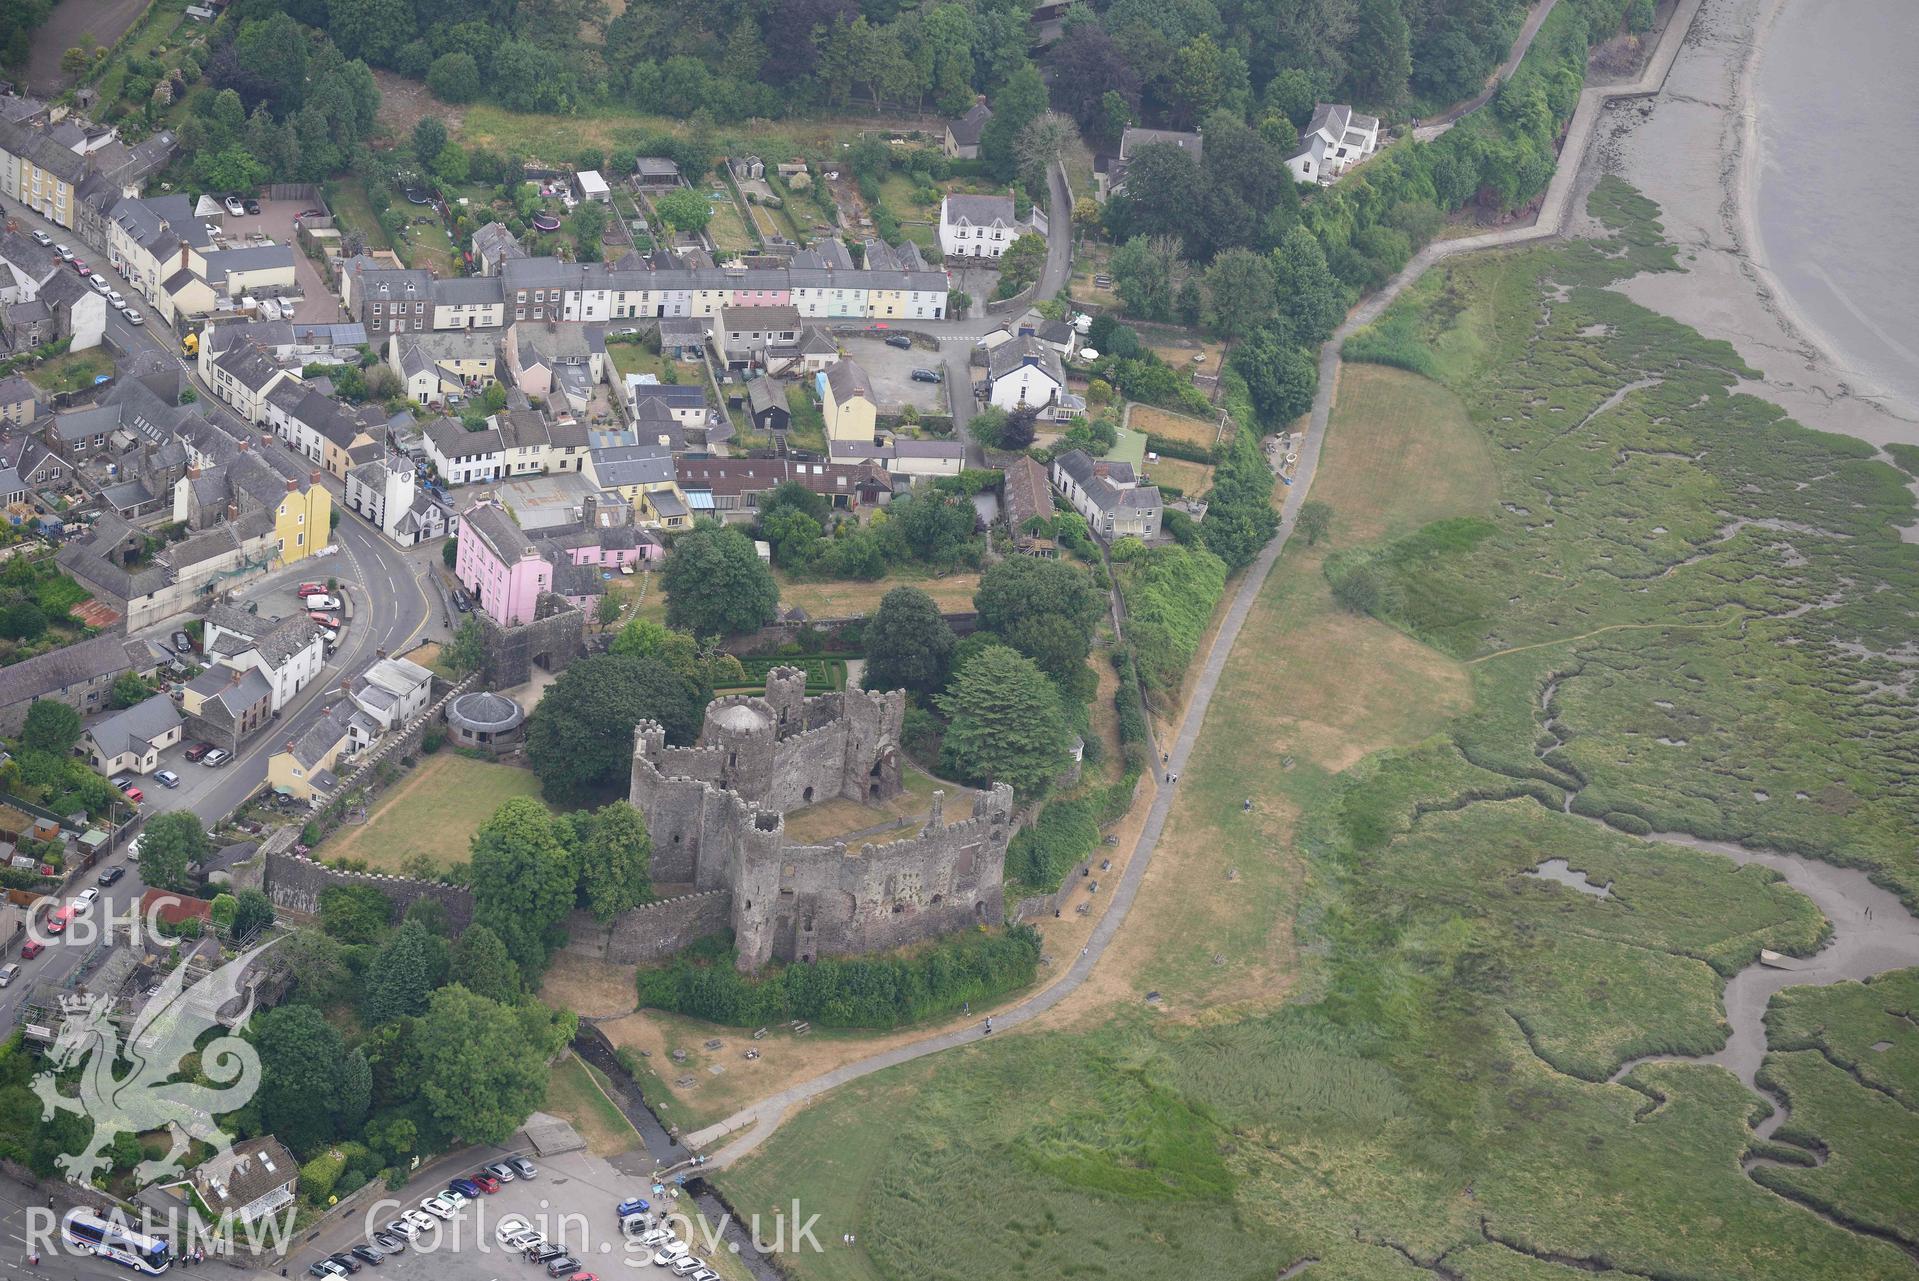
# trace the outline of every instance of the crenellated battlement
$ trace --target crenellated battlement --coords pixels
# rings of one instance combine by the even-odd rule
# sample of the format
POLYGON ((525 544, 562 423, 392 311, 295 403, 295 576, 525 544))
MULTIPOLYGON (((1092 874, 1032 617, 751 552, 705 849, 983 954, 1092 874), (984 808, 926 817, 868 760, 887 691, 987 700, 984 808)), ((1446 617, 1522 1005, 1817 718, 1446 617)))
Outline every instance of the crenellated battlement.
POLYGON ((655 880, 693 884, 702 892, 728 891, 741 966, 754 969, 769 959, 799 960, 892 947, 977 923, 1003 919, 1003 860, 1015 825, 1012 790, 1002 785, 975 796, 970 817, 946 822, 940 793, 925 829, 915 836, 849 851, 845 844, 805 845, 788 842, 784 815, 831 799, 884 800, 899 793, 905 691, 863 691, 806 698, 803 671, 781 667, 768 672, 766 693, 726 695, 709 704, 696 747, 669 747, 657 722, 636 724, 629 801, 645 814, 652 840, 655 880))

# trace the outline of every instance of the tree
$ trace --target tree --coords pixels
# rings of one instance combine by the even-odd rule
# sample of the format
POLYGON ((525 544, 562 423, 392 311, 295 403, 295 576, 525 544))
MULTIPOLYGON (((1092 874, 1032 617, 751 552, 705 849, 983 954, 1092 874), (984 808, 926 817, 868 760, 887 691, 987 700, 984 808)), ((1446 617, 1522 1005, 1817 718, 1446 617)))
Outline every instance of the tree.
POLYGON ((569 1040, 578 1017, 557 1014, 539 1005, 507 1007, 454 983, 434 993, 428 1008, 416 1025, 422 1099, 439 1122, 470 1143, 500 1144, 544 1101, 547 1078, 547 1059, 569 1040))
POLYGON ((1329 338, 1344 316, 1346 301, 1343 289, 1328 267, 1324 251, 1317 238, 1302 225, 1290 230, 1274 253, 1275 285, 1278 292, 1280 315, 1289 322, 1291 339, 1298 344, 1315 346, 1329 338))
POLYGON ((320 915, 323 931, 343 943, 358 944, 374 942, 384 932, 392 917, 392 902, 380 889, 369 885, 333 885, 322 890, 320 898, 320 915))
POLYGON ((975 440, 990 448, 999 448, 1008 412, 990 404, 981 408, 969 421, 968 430, 975 440))
POLYGON ((1277 304, 1272 266, 1266 257, 1249 249, 1233 248, 1221 253, 1205 273, 1207 323, 1211 332, 1220 338, 1231 341, 1264 324, 1272 317, 1277 304))
POLYGON ((704 520, 678 539, 662 570, 662 586, 667 596, 667 626, 699 636, 734 635, 753 631, 773 620, 778 608, 778 588, 770 569, 761 562, 751 540, 738 528, 704 520))
POLYGON ((1104 610, 1104 603, 1086 572, 1068 562, 1020 556, 995 564, 983 576, 974 598, 980 628, 995 635, 1006 644, 1034 659, 1050 675, 1063 681, 1082 665, 1090 650, 1092 629, 1104 610))
POLYGON ((1002 296, 1011 296, 1039 279, 1047 260, 1047 242, 1043 236, 1030 232, 1021 235, 1004 251, 999 260, 1000 282, 999 291, 1002 296))
POLYGON ((447 957, 445 944, 417 921, 404 922, 375 955, 364 974, 360 1006, 363 1018, 370 1026, 417 1014, 425 1009, 431 993, 446 977, 447 957))
POLYGON ((654 198, 654 209, 659 218, 669 226, 680 232, 691 235, 704 230, 712 215, 711 205, 700 192, 687 188, 681 188, 654 198))
POLYGON ((426 82, 429 91, 443 102, 454 104, 471 102, 480 96, 482 84, 479 68, 472 55, 463 51, 456 51, 442 55, 432 63, 427 73, 426 82))
MULTIPOLYGON (((1178 260, 1178 242, 1170 237, 1134 236, 1116 249, 1109 262, 1116 290, 1128 314, 1144 320, 1163 321, 1171 319, 1178 260)), ((1102 347, 1095 347, 1105 355, 1121 354, 1102 347)))
POLYGON ((411 134, 411 143, 414 156, 420 165, 430 167, 448 142, 448 132, 445 126, 436 116, 424 115, 416 122, 411 134))
POLYGON ((603 631, 619 621, 623 611, 619 597, 609 593, 601 596, 594 605, 594 619, 598 627, 603 631))
POLYGON ((577 875, 571 854, 561 840, 559 821, 541 804, 530 797, 516 797, 503 804, 477 831, 471 841, 470 879, 474 900, 474 923, 486 926, 499 936, 523 974, 536 975, 544 969, 550 950, 561 941, 563 920, 574 904, 577 875))
POLYGON ((943 689, 956 639, 930 595, 916 588, 903 586, 889 590, 866 627, 864 637, 867 659, 863 680, 865 688, 884 691, 902 687, 923 697, 943 689))
POLYGON ((234 937, 243 938, 272 924, 276 916, 275 909, 270 899, 259 889, 243 888, 236 896, 236 908, 231 930, 234 937))
POLYGON ((453 946, 449 972, 457 975, 460 983, 481 996, 508 1004, 517 1000, 521 990, 520 971, 497 933, 483 925, 469 925, 460 935, 453 946))
POLYGON ((44 634, 48 625, 46 614, 33 600, 22 600, 0 607, 0 637, 17 640, 34 640, 44 634))
POLYGON ((887 533, 896 535, 909 554, 926 563, 943 568, 957 564, 964 554, 975 529, 977 515, 970 501, 963 496, 927 489, 894 501, 888 510, 887 533))
POLYGON ((609 206, 597 201, 587 200, 579 205, 569 220, 568 227, 576 242, 576 260, 583 262, 599 261, 603 255, 602 245, 609 219, 609 206))
POLYGON ((267 169, 242 144, 236 143, 212 155, 202 155, 198 161, 200 173, 207 186, 213 189, 235 191, 250 191, 256 189, 267 176, 267 169))
MULTIPOLYGON (((485 661, 485 636, 483 627, 476 618, 468 617, 463 621, 451 640, 442 650, 441 658, 452 671, 461 676, 476 669, 485 661)), ((449 540, 446 547, 455 547, 453 541, 449 540)))
POLYGON ((1071 118, 1048 110, 1033 118, 1017 136, 1014 146, 1019 178, 1029 191, 1044 192, 1049 190, 1049 171, 1066 148, 1077 140, 1077 134, 1071 118))
POLYGON ((336 1136, 343 1101, 341 1088, 348 1072, 345 1039, 314 1006, 300 1003, 281 1005, 255 1017, 252 1034, 261 1062, 260 1088, 255 1100, 263 1130, 273 1133, 298 1155, 307 1156, 336 1136))
POLYGON ((154 689, 136 673, 129 671, 117 678, 110 692, 110 706, 116 710, 130 708, 153 696, 154 689))
MULTIPOLYGON (((527 722, 527 752, 542 782, 543 794, 556 803, 578 804, 624 784, 629 772, 635 723, 646 718, 660 722, 672 743, 688 743, 696 733, 702 709, 700 695, 693 682, 657 659, 607 653, 573 663, 547 690, 527 722)), ((515 957, 525 962, 521 950, 514 948, 515 957)))
POLYGON ((1295 531, 1305 537, 1308 545, 1312 546, 1330 533, 1334 514, 1331 505, 1319 500, 1310 500, 1303 504, 1296 518, 1295 531))
POLYGON ((354 977, 347 965, 343 946, 337 940, 315 928, 299 928, 277 945, 271 954, 271 963, 291 977, 297 999, 322 1007, 347 999, 354 977))
POLYGON ((1139 235, 1180 237, 1190 230, 1195 211, 1201 207, 1204 191, 1200 167, 1189 152, 1171 143, 1155 143, 1137 148, 1128 159, 1125 192, 1108 203, 1108 225, 1117 240, 1139 235))
POLYGON ((794 507, 783 507, 761 517, 760 534, 769 544, 774 563, 788 570, 802 568, 808 564, 822 535, 822 525, 806 512, 794 507))
POLYGON ((78 711, 66 703, 50 699, 36 699, 30 704, 24 723, 21 739, 22 746, 28 749, 66 756, 79 740, 82 732, 82 720, 78 711))
POLYGON ((650 899, 650 840, 641 814, 622 799, 591 813, 571 815, 574 858, 579 871, 576 901, 603 923, 650 899))
POLYGON ((1004 782, 1025 799, 1043 794, 1068 763, 1070 737, 1056 687, 1031 660, 1002 645, 989 645, 968 661, 954 681, 952 691, 934 700, 950 719, 943 739, 942 766, 953 776, 980 784, 1004 782))
POLYGON ((1348 76, 1356 102, 1390 110, 1404 98, 1411 70, 1410 31, 1398 0, 1359 0, 1352 36, 1347 45, 1348 76))
POLYGON ((193 888, 193 880, 188 871, 189 865, 203 860, 211 849, 211 843, 199 817, 190 810, 174 810, 160 815, 148 822, 140 838, 138 861, 141 878, 151 887, 183 892, 193 888))
POLYGON ((993 115, 982 130, 980 144, 980 158, 989 173, 998 181, 1007 182, 1017 178, 1020 168, 1016 142, 1029 123, 1042 114, 1047 108, 1047 90, 1038 70, 1027 64, 1014 73, 992 100, 993 115))
POLYGON ((699 702, 704 706, 716 685, 737 683, 744 680, 744 670, 736 656, 711 649, 703 649, 698 641, 687 633, 674 631, 653 620, 634 619, 625 626, 612 642, 610 652, 614 654, 655 658, 697 687, 699 702))
POLYGON ((1140 98, 1140 78, 1107 31, 1097 23, 1074 26, 1053 46, 1048 59, 1053 70, 1052 99, 1055 105, 1077 120, 1083 132, 1108 143, 1118 143, 1119 133, 1112 128, 1117 122, 1121 130, 1137 110, 1140 98))
POLYGON ((1024 450, 1033 444, 1037 434, 1038 422, 1038 408, 1022 404, 1007 412, 1005 422, 1000 434, 1001 447, 1011 450, 1024 450))
POLYGON ((1310 408, 1317 389, 1318 369, 1313 351, 1288 342, 1282 326, 1267 326, 1252 333, 1233 350, 1230 363, 1245 380, 1261 424, 1275 426, 1289 422, 1310 408))

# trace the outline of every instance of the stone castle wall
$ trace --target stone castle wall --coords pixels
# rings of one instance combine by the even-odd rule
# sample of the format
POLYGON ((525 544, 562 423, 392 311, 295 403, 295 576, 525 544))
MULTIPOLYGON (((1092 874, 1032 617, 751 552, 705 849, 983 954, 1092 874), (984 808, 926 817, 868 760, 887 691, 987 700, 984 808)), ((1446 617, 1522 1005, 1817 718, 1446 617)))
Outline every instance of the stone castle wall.
POLYGON ((700 938, 726 931, 731 925, 732 901, 730 892, 718 890, 675 897, 630 910, 603 925, 587 911, 575 911, 567 920, 568 940, 563 951, 621 965, 649 964, 667 960, 700 938))
POLYGON ((937 794, 931 819, 919 836, 850 852, 844 844, 791 844, 784 833, 785 813, 833 798, 868 800, 896 795, 900 787, 899 739, 904 713, 904 694, 857 691, 806 699, 802 672, 778 667, 768 674, 767 694, 730 696, 710 704, 697 747, 669 748, 659 725, 643 721, 636 730, 629 800, 644 813, 652 840, 655 879, 695 883, 702 892, 725 891, 742 967, 891 948, 976 924, 1004 921, 1003 863, 1014 825, 1011 790, 1001 787, 976 798, 970 817, 948 824, 937 794))
POLYGON ((278 908, 311 916, 319 913, 322 892, 329 887, 370 886, 385 894, 393 905, 390 921, 397 924, 412 903, 423 898, 436 898, 445 908, 453 931, 463 930, 473 919, 472 893, 463 887, 374 873, 361 873, 332 868, 291 852, 269 852, 266 857, 265 892, 278 908))

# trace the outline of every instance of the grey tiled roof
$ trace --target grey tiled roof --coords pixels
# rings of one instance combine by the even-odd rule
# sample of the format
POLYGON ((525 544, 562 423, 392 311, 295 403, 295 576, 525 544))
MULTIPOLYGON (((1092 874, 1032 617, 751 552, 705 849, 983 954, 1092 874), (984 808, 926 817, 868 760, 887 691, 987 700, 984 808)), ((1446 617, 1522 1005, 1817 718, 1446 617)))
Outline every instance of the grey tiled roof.
POLYGON ((128 644, 122 636, 102 635, 70 645, 0 668, 0 707, 7 707, 57 693, 65 688, 96 677, 114 677, 133 668, 128 652, 128 644))
POLYGON ((103 755, 116 756, 129 750, 144 751, 149 745, 181 726, 182 718, 171 697, 165 694, 156 694, 142 702, 114 714, 88 729, 87 733, 103 755))

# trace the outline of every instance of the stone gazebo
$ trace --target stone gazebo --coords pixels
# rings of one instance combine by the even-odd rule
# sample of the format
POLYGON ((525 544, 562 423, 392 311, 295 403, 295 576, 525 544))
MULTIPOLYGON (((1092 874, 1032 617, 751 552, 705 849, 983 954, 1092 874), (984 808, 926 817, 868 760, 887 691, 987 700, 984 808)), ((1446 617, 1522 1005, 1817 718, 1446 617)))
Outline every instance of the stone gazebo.
POLYGON ((517 747, 523 737, 525 713, 513 699, 491 691, 471 691, 456 698, 446 707, 445 718, 453 741, 457 746, 477 748, 495 752, 504 752, 517 747))

